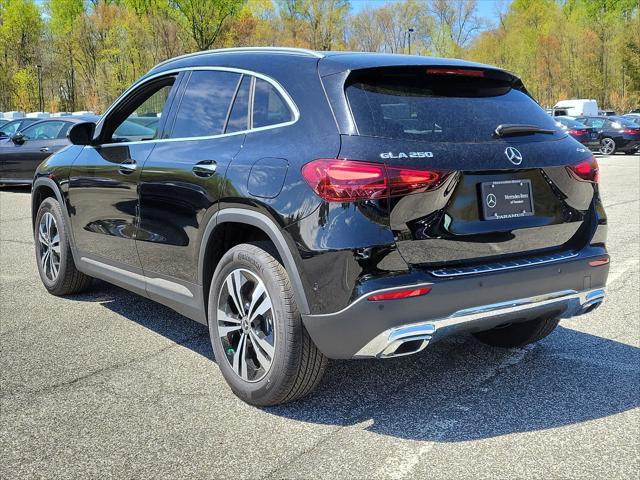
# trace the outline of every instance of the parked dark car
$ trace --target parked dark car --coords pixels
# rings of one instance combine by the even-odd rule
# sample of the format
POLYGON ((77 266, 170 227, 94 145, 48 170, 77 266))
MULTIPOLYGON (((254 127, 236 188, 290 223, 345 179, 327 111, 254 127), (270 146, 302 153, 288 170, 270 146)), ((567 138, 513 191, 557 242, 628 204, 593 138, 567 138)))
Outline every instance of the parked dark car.
MULTIPOLYGON (((98 116, 78 117, 65 117, 37 121, 20 130, 9 138, 0 140, 0 184, 31 184, 38 165, 50 155, 71 144, 67 137, 68 132, 72 125, 82 122, 94 122, 99 120, 98 116)), ((122 123, 114 133, 113 141, 122 142, 139 141, 153 138, 155 130, 151 128, 142 126, 127 120, 122 123)))
POLYGON ((629 120, 639 126, 640 126, 640 114, 636 113, 629 113, 631 114, 626 114, 620 117, 629 120))
POLYGON ((18 119, 12 120, 3 125, 0 129, 0 140, 8 138, 12 136, 20 130, 27 127, 29 125, 42 120, 38 118, 22 118, 18 119))
POLYGON ((41 281, 52 294, 65 295, 85 290, 96 276, 164 304, 208 327, 216 361, 234 393, 251 404, 271 405, 298 399, 318 385, 329 358, 388 358, 415 353, 448 335, 468 331, 490 346, 516 347, 540 340, 552 332, 561 319, 591 311, 603 301, 609 259, 605 246, 607 222, 598 191, 598 166, 591 152, 560 129, 529 95, 518 77, 497 68, 458 60, 381 54, 335 53, 279 48, 207 51, 162 62, 129 88, 97 123, 75 124, 68 135, 74 145, 48 158, 37 171, 31 195, 36 256, 41 281), (161 118, 154 139, 124 142, 115 140, 113 133, 129 116, 148 111, 153 104, 161 118))
POLYGON ((610 117, 597 116, 599 117, 575 117, 576 120, 598 131, 600 146, 599 150, 601 154, 612 155, 618 151, 628 154, 633 154, 637 152, 640 145, 640 127, 633 122, 622 117, 608 116, 610 117))
POLYGON ((564 116, 557 116, 555 119, 561 127, 564 130, 575 139, 592 150, 596 150, 599 148, 600 144, 598 132, 595 128, 588 127, 584 124, 570 117, 564 116))

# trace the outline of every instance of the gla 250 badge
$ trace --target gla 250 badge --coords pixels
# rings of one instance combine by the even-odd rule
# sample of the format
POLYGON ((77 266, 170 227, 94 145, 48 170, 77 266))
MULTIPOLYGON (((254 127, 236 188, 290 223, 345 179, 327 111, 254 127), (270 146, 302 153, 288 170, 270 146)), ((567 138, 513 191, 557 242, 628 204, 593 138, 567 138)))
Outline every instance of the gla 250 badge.
POLYGON ((433 158, 433 152, 420 151, 422 152, 400 152, 396 154, 392 152, 384 152, 379 155, 383 159, 390 159, 413 158, 433 158))

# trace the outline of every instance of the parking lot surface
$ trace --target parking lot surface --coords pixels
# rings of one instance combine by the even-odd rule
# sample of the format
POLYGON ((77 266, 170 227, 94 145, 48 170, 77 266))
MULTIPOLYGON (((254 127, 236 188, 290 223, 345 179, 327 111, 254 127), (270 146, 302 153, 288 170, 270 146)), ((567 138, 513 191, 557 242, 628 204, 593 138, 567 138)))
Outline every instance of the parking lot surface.
POLYGON ((465 335, 435 344, 418 355, 382 361, 333 362, 318 392, 306 400, 275 408, 258 409, 244 404, 231 393, 213 360, 206 328, 157 304, 100 281, 87 293, 62 299, 49 295, 40 283, 34 259, 28 189, 0 189, 0 478, 132 478, 173 477, 274 479, 281 478, 638 478, 640 450, 640 327, 639 323, 640 281, 640 156, 601 157, 601 190, 609 221, 609 247, 612 259, 606 303, 593 313, 563 322, 552 335, 535 345, 517 349, 492 349, 465 335))

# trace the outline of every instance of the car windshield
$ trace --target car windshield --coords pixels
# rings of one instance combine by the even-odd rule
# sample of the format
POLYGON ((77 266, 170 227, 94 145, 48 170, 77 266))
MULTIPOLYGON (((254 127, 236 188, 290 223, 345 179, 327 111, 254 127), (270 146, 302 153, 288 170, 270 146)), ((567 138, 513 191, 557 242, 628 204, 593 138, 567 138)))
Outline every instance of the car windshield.
POLYGON ((486 78, 483 70, 470 70, 470 74, 434 74, 428 69, 413 67, 388 69, 372 69, 354 72, 347 81, 345 92, 360 135, 437 142, 465 142, 492 141, 495 128, 501 124, 526 124, 548 129, 558 130, 554 120, 524 92, 512 88, 510 77, 486 78))
POLYGON ((611 118, 612 121, 621 125, 625 127, 637 127, 638 125, 632 120, 622 117, 614 117, 616 118, 611 118))
POLYGON ((0 127, 0 131, 4 133, 6 136, 10 136, 14 135, 20 126, 21 125, 21 121, 11 121, 0 127))

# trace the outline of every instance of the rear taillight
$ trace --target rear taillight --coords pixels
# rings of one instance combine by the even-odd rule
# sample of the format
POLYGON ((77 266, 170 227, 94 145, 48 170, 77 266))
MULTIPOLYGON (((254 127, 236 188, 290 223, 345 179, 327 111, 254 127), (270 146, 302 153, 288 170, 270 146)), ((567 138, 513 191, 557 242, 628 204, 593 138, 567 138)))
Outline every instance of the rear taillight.
POLYGON ((434 170, 410 169, 395 167, 388 167, 383 164, 349 160, 333 159, 317 159, 305 165, 302 169, 302 175, 314 192, 326 201, 335 202, 345 202, 363 200, 373 200, 404 195, 415 192, 431 190, 440 186, 447 177, 449 172, 434 170))
POLYGON ((595 183, 599 182, 599 168, 596 160, 593 156, 586 160, 574 165, 568 166, 567 168, 571 174, 579 180, 584 181, 595 183))
POLYGON ((624 133, 631 134, 640 134, 640 129, 626 129, 625 128, 624 133))
POLYGON ((426 287, 422 288, 415 288, 403 290, 398 290, 390 292, 383 293, 371 295, 367 297, 367 300, 372 301, 383 301, 392 300, 415 297, 425 295, 431 291, 431 287, 426 287))
POLYGON ((578 136, 583 135, 587 132, 583 130, 569 130, 568 133, 572 135, 576 135, 578 136))

